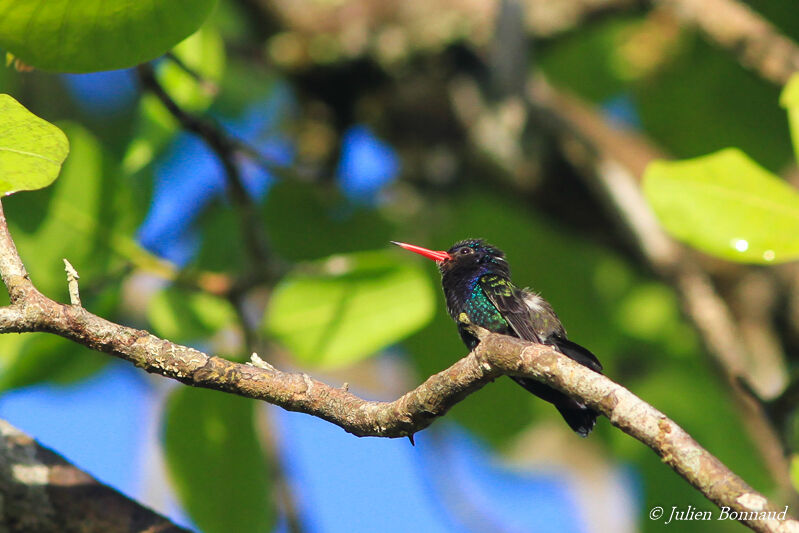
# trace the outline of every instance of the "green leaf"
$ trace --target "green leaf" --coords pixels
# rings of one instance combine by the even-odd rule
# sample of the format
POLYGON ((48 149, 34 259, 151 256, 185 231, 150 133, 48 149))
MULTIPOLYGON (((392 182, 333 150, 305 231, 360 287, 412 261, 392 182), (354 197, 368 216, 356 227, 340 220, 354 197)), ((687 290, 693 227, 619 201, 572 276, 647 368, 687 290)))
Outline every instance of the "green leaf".
POLYGON ((799 73, 795 73, 791 78, 784 88, 780 96, 780 102, 781 106, 787 109, 790 130, 793 143, 795 157, 799 160, 799 73))
POLYGON ((215 4, 216 0, 175 0, 168 2, 156 0, 140 0, 135 2, 116 0, 100 2, 92 0, 50 0, 46 1, 0 0, 0 45, 28 64, 44 70, 83 72, 126 68, 158 57, 195 31, 209 15, 215 4))
POLYGON ((0 94, 0 195, 4 196, 22 190, 33 190, 43 188, 51 184, 58 176, 61 166, 69 151, 69 142, 63 132, 56 126, 34 115, 12 97, 5 94, 0 94))
POLYGON ((181 386, 173 392, 166 406, 164 425, 164 446, 167 465, 172 481, 183 507, 202 531, 206 533, 250 532, 259 533, 272 530, 276 519, 270 481, 272 477, 259 444, 254 427, 254 402, 234 395, 181 386))
POLYGON ((221 298, 205 293, 193 291, 187 291, 171 287, 161 291, 151 299, 148 309, 148 318, 156 334, 176 342, 192 342, 209 337, 222 328, 234 323, 236 319, 235 311, 229 302, 221 298))
POLYGON ((785 262, 799 258, 799 192, 760 166, 738 149, 730 148, 706 156, 678 162, 656 161, 649 165, 644 176, 644 193, 664 227, 674 236, 704 252, 738 262, 761 263, 785 262))
POLYGON ((356 362, 401 339, 425 325, 431 319, 434 296, 426 275, 416 265, 403 262, 396 254, 380 251, 333 256, 326 260, 299 268, 285 277, 276 287, 264 324, 265 329, 293 352, 302 363, 324 368, 340 367, 356 362))

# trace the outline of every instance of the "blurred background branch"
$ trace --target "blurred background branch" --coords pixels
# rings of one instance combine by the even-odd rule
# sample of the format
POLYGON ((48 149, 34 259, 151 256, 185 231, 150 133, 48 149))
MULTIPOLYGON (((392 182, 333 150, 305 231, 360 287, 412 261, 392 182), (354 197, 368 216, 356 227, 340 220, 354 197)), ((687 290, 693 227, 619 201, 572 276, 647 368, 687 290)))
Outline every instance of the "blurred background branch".
POLYGON ((5 530, 11 533, 58 531, 105 531, 111 533, 129 533, 133 531, 154 531, 166 533, 176 533, 188 531, 97 480, 6 422, 0 420, 0 464, 0 490, 4 503, 1 517, 5 530))

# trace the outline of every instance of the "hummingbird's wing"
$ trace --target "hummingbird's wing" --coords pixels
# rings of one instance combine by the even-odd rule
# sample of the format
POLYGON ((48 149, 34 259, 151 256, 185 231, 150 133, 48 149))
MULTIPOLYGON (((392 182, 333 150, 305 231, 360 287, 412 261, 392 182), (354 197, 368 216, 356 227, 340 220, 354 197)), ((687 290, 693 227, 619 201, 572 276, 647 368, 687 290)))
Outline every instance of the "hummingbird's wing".
POLYGON ((523 293, 508 280, 501 276, 490 274, 483 276, 479 279, 479 284, 483 291, 494 306, 508 323, 515 334, 522 339, 543 344, 542 331, 534 321, 530 309, 524 300, 523 293))
POLYGON ((560 352, 583 365, 598 372, 602 372, 602 366, 594 354, 587 349, 567 339, 565 330, 550 304, 533 292, 517 288, 507 279, 494 275, 487 275, 480 279, 481 287, 492 303, 499 311, 519 338, 530 341, 555 346, 560 352))

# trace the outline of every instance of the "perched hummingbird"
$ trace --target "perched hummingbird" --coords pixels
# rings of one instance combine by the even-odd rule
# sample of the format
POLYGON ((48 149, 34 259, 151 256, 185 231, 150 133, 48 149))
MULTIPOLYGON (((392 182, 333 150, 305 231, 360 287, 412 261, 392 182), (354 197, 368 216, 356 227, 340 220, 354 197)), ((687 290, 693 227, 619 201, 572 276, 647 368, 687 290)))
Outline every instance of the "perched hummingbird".
MULTIPOLYGON (((481 240, 470 239, 458 242, 446 251, 436 251, 409 244, 391 241, 396 245, 436 261, 442 277, 442 284, 449 313, 457 323, 461 339, 471 351, 480 341, 470 333, 459 318, 463 312, 470 322, 493 332, 514 336, 525 340, 548 345, 581 364, 597 372, 603 371, 600 362, 590 351, 568 340, 564 328, 549 303, 537 294, 527 289, 520 289, 511 282, 509 267, 501 250, 481 240)), ((511 377, 520 385, 538 397, 553 404, 571 428, 582 437, 586 437, 594 427, 598 413, 560 391, 532 379, 511 377)))

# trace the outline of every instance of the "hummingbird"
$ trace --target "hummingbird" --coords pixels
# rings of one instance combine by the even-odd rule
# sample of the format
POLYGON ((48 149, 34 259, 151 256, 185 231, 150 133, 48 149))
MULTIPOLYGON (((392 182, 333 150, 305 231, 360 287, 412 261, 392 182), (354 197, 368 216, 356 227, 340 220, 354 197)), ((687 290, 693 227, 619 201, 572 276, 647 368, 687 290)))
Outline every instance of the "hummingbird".
MULTIPOLYGON (((396 245, 435 261, 440 271, 448 312, 458 325, 459 335, 469 350, 473 350, 479 343, 479 339, 469 331, 461 316, 464 312, 469 322, 493 332, 517 337, 524 340, 547 345, 592 370, 601 373, 602 366, 594 354, 587 349, 567 339, 566 332, 550 304, 535 292, 515 286, 510 279, 510 270, 503 251, 481 239, 469 239, 458 242, 446 251, 436 251, 410 244, 390 241, 396 245)), ((583 437, 587 436, 594 427, 598 413, 562 392, 535 380, 521 377, 511 377, 521 386, 538 397, 553 404, 573 431, 583 437)))

